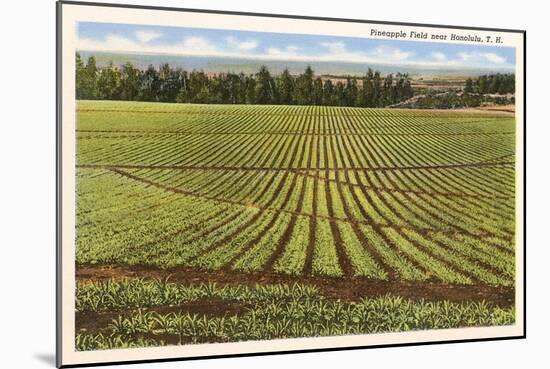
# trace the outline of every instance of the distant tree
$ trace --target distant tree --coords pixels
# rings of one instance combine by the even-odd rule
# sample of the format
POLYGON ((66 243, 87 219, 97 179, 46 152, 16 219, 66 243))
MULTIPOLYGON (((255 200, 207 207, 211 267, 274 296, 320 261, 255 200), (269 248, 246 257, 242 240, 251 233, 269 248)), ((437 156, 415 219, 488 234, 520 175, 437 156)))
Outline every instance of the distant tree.
POLYGON ((502 78, 499 82, 499 84, 495 91, 496 93, 501 94, 505 94, 509 92, 510 92, 507 86, 507 82, 506 79, 502 78))
POLYGON ((376 106, 375 102, 374 101, 374 74, 372 69, 368 67, 368 70, 363 80, 362 93, 364 97, 364 105, 360 105, 363 106, 372 107, 376 106))
POLYGON ((219 75, 210 78, 208 82, 208 93, 207 102, 211 103, 220 104, 227 103, 228 97, 228 92, 225 85, 225 75, 219 75))
POLYGON ((393 74, 389 74, 384 78, 383 85, 383 90, 384 92, 382 97, 381 106, 384 106, 389 105, 394 103, 395 99, 395 89, 391 88, 393 87, 393 74))
POLYGON ((332 81, 329 79, 325 81, 323 88, 323 101, 325 105, 335 105, 334 87, 332 81))
POLYGON ((355 105, 359 107, 366 107, 367 105, 367 92, 366 88, 368 84, 368 80, 367 80, 366 76, 365 76, 360 79, 361 83, 361 87, 359 88, 355 105))
POLYGON ((488 78, 486 75, 482 75, 484 76, 479 77, 477 81, 477 92, 483 94, 487 93, 489 87, 488 78))
POLYGON ((275 103, 275 84, 271 76, 269 71, 266 66, 262 65, 259 70, 256 74, 255 83, 255 103, 260 104, 271 104, 275 103))
POLYGON ((393 86, 394 90, 392 104, 394 104, 402 100, 403 100, 405 93, 404 89, 406 81, 408 80, 408 74, 398 73, 396 75, 395 85, 393 86))
POLYGON ((225 84, 227 92, 227 102, 232 104, 243 103, 245 99, 241 97, 241 85, 242 81, 241 76, 234 73, 229 73, 226 77, 226 84, 225 84))
POLYGON ((321 78, 317 77, 314 82, 313 87, 313 94, 312 103, 315 105, 323 105, 323 83, 321 78))
POLYGON ((287 69, 285 69, 277 79, 277 86, 276 84, 278 99, 279 104, 293 104, 294 86, 294 80, 287 69))
POLYGON ((303 74, 298 77, 296 82, 295 95, 294 99, 298 105, 309 105, 312 103, 313 95, 313 82, 314 74, 312 68, 309 66, 307 66, 303 74))
POLYGON ((344 105, 347 106, 355 106, 357 100, 358 92, 357 83, 356 79, 352 79, 348 77, 346 81, 346 84, 344 90, 344 105))
POLYGON ((190 73, 189 80, 189 95, 188 102, 195 103, 208 103, 209 97, 209 90, 208 85, 209 81, 207 75, 202 71, 198 71, 194 70, 190 73))
POLYGON ((99 75, 97 79, 97 97, 101 99, 112 99, 116 100, 120 99, 121 83, 121 76, 118 68, 114 66, 111 61, 108 66, 100 69, 99 75))
POLYGON ((251 76, 246 76, 245 81, 245 88, 246 92, 245 103, 248 104, 254 104, 256 101, 256 89, 255 87, 256 83, 255 79, 251 76))
POLYGON ((403 86, 402 100, 406 100, 412 98, 414 94, 414 91, 412 87, 410 79, 406 79, 403 86))
POLYGON ((181 84, 180 71, 174 70, 167 64, 162 64, 159 70, 158 79, 158 101, 165 102, 174 102, 181 88, 181 84))
POLYGON ((344 89, 344 84, 340 81, 339 80, 336 84, 334 91, 334 105, 341 106, 345 106, 346 104, 344 89))
POLYGON ((180 71, 178 78, 179 78, 179 82, 180 88, 175 98, 175 101, 178 102, 182 103, 189 102, 189 95, 190 97, 189 88, 190 84, 189 77, 187 71, 180 71))
POLYGON ((469 94, 474 92, 473 84, 473 80, 471 78, 467 78, 465 82, 464 93, 465 93, 469 94))
POLYGON ((238 100, 237 100, 239 104, 246 104, 247 98, 247 77, 242 71, 239 75, 238 97, 238 100))
POLYGON ((478 77, 474 84, 475 88, 475 92, 482 94, 502 94, 515 93, 515 77, 514 73, 506 74, 496 73, 498 74, 484 75, 478 77))
POLYGON ((375 107, 380 106, 384 106, 381 83, 381 76, 379 71, 376 71, 373 76, 373 92, 371 106, 375 107))
POLYGON ((159 77, 158 72, 153 65, 149 65, 149 66, 144 72, 141 76, 139 90, 138 95, 138 99, 144 101, 158 101, 159 91, 159 77))
POLYGON ((500 75, 498 74, 489 77, 490 84, 489 85, 489 93, 496 93, 500 90, 501 80, 500 75))
POLYGON ((96 61, 95 57, 91 56, 88 59, 86 65, 83 61, 79 53, 76 53, 76 72, 75 76, 76 80, 76 87, 75 92, 78 99, 97 99, 97 87, 98 69, 96 65, 96 61))
POLYGON ((515 93, 515 75, 513 74, 504 74, 506 75, 502 75, 502 79, 499 92, 500 94, 504 94, 511 93, 511 94, 515 93))
POLYGON ((76 84, 76 91, 75 91, 77 99, 83 99, 87 98, 87 92, 85 88, 86 72, 85 65, 81 58, 80 53, 76 52, 76 72, 75 76, 76 84))
POLYGON ((121 72, 120 81, 120 98, 124 100, 135 100, 139 92, 140 80, 140 71, 134 67, 131 63, 127 62, 127 63, 123 65, 121 72))
MULTIPOLYGON (((111 100, 115 99, 191 103, 244 104, 289 104, 382 107, 410 98, 414 92, 408 75, 400 73, 381 76, 380 72, 369 69, 363 77, 347 76, 345 82, 340 79, 336 84, 328 77, 325 81, 320 77, 315 77, 310 65, 297 77, 293 77, 286 68, 279 76, 273 77, 266 66, 262 66, 254 75, 236 74, 231 72, 208 75, 202 71, 194 70, 190 73, 181 69, 173 69, 168 63, 157 67, 150 65, 143 71, 135 67, 129 62, 119 68, 111 62, 106 66, 98 67, 94 57, 90 56, 85 64, 80 54, 75 53, 76 71, 76 94, 78 99, 98 99, 111 100)), ((483 75, 476 81, 467 82, 476 90, 484 89, 489 92, 504 94, 514 91, 515 77, 509 74, 483 75)))

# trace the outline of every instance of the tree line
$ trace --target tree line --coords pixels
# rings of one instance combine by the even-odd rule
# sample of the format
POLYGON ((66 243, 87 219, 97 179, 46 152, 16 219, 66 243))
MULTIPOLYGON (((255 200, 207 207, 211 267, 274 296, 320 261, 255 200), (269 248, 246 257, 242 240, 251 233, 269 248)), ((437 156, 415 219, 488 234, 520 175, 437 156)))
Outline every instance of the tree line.
POLYGON ((301 75, 292 75, 286 68, 279 76, 273 76, 266 66, 261 66, 256 74, 232 73, 219 73, 212 76, 196 69, 190 72, 164 64, 157 68, 151 65, 144 71, 127 62, 119 68, 111 63, 104 67, 98 67, 95 57, 91 55, 85 62, 78 52, 76 58, 76 99, 126 100, 160 102, 239 104, 281 104, 374 107, 383 107, 406 100, 414 95, 409 75, 400 73, 382 76, 380 72, 370 69, 361 77, 327 78, 323 79, 315 74, 309 65, 301 75))
POLYGON ((491 94, 502 94, 515 93, 515 74, 512 73, 508 74, 504 74, 496 73, 498 74, 484 75, 478 77, 475 81, 470 78, 466 79, 464 91, 466 93, 491 94))

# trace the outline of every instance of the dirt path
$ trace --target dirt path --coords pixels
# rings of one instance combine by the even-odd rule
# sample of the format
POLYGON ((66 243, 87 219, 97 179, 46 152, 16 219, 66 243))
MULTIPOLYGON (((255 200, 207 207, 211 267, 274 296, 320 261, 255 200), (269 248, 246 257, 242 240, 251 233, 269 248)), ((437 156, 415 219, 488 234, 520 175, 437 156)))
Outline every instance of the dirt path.
POLYGON ((359 277, 345 278, 335 277, 305 276, 295 277, 269 272, 259 274, 243 273, 231 271, 207 271, 180 267, 165 269, 149 266, 97 265, 76 265, 76 281, 91 280, 105 280, 127 278, 142 278, 149 279, 170 277, 170 281, 188 284, 196 284, 214 282, 220 284, 251 286, 282 283, 287 284, 297 283, 317 286, 323 295, 329 298, 336 298, 349 301, 357 300, 364 297, 372 297, 392 294, 412 299, 439 300, 447 300, 455 302, 470 301, 485 301, 504 307, 513 305, 515 300, 515 292, 513 288, 495 287, 482 284, 470 285, 457 285, 444 283, 433 280, 412 282, 393 280, 389 281, 373 280, 359 277))
MULTIPOLYGON (((257 167, 235 166, 209 166, 187 165, 159 165, 137 164, 77 164, 77 168, 105 169, 109 170, 132 169, 167 169, 190 170, 211 170, 234 171, 268 171, 291 172, 301 172, 308 169, 298 167, 294 168, 288 167, 257 167)), ((478 162, 450 164, 427 165, 405 166, 388 166, 370 167, 358 166, 351 168, 320 168, 312 169, 312 171, 360 171, 390 171, 409 170, 432 169, 446 169, 476 167, 494 167, 516 165, 514 161, 503 161, 501 162, 478 162)))

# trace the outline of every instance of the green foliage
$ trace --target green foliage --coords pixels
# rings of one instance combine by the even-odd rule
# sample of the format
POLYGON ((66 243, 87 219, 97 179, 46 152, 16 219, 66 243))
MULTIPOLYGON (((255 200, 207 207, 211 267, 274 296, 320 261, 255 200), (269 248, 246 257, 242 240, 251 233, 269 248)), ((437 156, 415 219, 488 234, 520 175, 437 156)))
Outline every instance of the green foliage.
POLYGON ((97 334, 77 334, 75 340, 75 345, 78 351, 103 350, 129 348, 151 347, 158 346, 166 346, 163 340, 145 339, 140 337, 135 339, 134 338, 111 334, 104 335, 102 332, 97 334))
POLYGON ((278 100, 279 103, 285 105, 291 105, 294 101, 294 90, 295 82, 287 68, 282 73, 277 79, 276 88, 277 88, 278 100))
POLYGON ((272 104, 276 102, 276 94, 275 83, 268 70, 266 66, 261 66, 256 76, 255 81, 256 81, 255 88, 255 103, 260 104, 272 104))
POLYGON ((413 281, 433 280, 450 283, 513 286, 515 271, 515 176, 513 162, 515 139, 513 118, 479 113, 427 112, 333 107, 214 105, 80 101, 77 113, 77 194, 76 261, 82 264, 105 264, 150 265, 162 268, 181 267, 248 272, 279 272, 300 277, 307 271, 315 276, 343 276, 342 262, 347 262, 354 277, 387 280, 387 270, 393 271, 398 280, 413 281), (341 233, 337 242, 331 224, 341 233))
POLYGON ((134 295, 131 306, 139 307, 138 311, 118 316, 103 332, 78 334, 76 338, 76 348, 81 351, 103 349, 165 345, 163 339, 168 336, 177 337, 177 344, 204 342, 226 342, 283 338, 330 336, 465 327, 507 325, 513 324, 515 320, 515 308, 500 308, 484 302, 453 303, 446 301, 414 301, 390 295, 372 298, 364 298, 357 302, 346 302, 324 298, 315 288, 297 284, 290 286, 285 285, 257 286, 253 288, 210 285, 187 286, 161 281, 129 280, 79 284, 77 291, 77 307, 91 307, 89 300, 103 300, 112 305, 105 306, 127 306, 129 295, 134 295), (226 315, 219 317, 182 312, 176 313, 160 313, 140 309, 151 306, 151 295, 160 303, 178 304, 185 301, 183 296, 190 298, 201 298, 216 297, 228 301, 241 301, 250 306, 241 314, 226 315))
POLYGON ((275 266, 275 270, 282 273, 294 275, 298 275, 302 274, 306 256, 306 249, 310 236, 308 231, 309 227, 309 218, 301 216, 297 218, 294 229, 290 237, 290 239, 284 253, 280 258, 275 266))
MULTIPOLYGON (((281 273, 300 278, 311 272, 304 280, 342 279, 342 256, 351 267, 350 281, 374 283, 411 283, 513 287, 515 282, 515 166, 515 119, 489 114, 291 105, 210 105, 99 101, 77 102, 76 261, 80 264, 116 264, 235 271, 246 273, 281 273)), ((83 314, 116 314, 111 322, 94 331, 77 331, 76 348, 82 350, 297 337, 304 337, 514 324, 515 309, 498 307, 482 302, 415 301, 393 296, 371 297, 352 302, 330 299, 310 285, 217 285, 209 282, 186 285, 164 280, 79 281, 76 292, 76 310, 83 314), (193 313, 185 304, 210 301, 238 304, 242 309, 237 313, 193 313)), ((204 98, 237 102, 253 97, 270 83, 257 85, 255 76, 226 75, 217 86, 203 72, 193 72, 184 79, 177 99, 204 98)), ((398 89, 388 94, 389 79, 371 71, 365 77, 367 92, 358 85, 357 96, 339 80, 327 96, 328 79, 322 86, 324 104, 337 96, 341 102, 353 95, 359 105, 401 97, 398 89)), ((170 68, 150 70, 149 90, 133 84, 137 71, 129 67, 121 70, 120 93, 133 85, 135 97, 165 90, 157 96, 171 96, 170 68)), ((109 90, 110 70, 101 81, 86 84, 102 91, 109 90)), ((275 99, 294 98, 275 85, 275 99)), ((319 99, 319 79, 312 79, 315 99, 319 99)), ((282 80, 264 73, 263 81, 282 80)), ((391 86, 400 84, 400 75, 394 75, 391 86)), ((288 74, 289 87, 297 81, 288 74)))
POLYGON ((316 240, 314 252, 313 269, 314 274, 318 274, 332 276, 342 276, 343 274, 341 269, 338 263, 338 259, 336 251, 336 246, 329 222, 325 219, 319 219, 317 223, 315 239, 316 240))
POLYGON ((98 70, 95 57, 90 56, 85 64, 81 58, 80 54, 76 52, 76 99, 93 99, 97 98, 98 92, 97 79, 98 81, 98 70))
POLYGON ((381 73, 370 70, 363 78, 347 77, 345 84, 339 81, 334 89, 332 80, 318 76, 316 79, 313 71, 309 65, 302 74, 294 76, 286 69, 274 79, 265 65, 261 66, 255 75, 236 74, 231 72, 208 75, 204 72, 195 70, 190 72, 172 68, 166 63, 157 68, 150 64, 145 70, 140 70, 128 62, 120 67, 111 63, 99 69, 92 55, 85 63, 81 58, 80 54, 76 52, 76 99, 119 100, 162 102, 227 104, 270 104, 327 105, 373 107, 389 105, 410 98, 413 93, 408 75, 400 73, 394 83, 392 75, 387 76, 383 86, 379 83, 381 73))
POLYGON ((474 93, 473 82, 471 78, 467 78, 465 82, 464 93, 474 93))
POLYGON ((299 76, 296 80, 295 96, 294 99, 298 105, 309 105, 313 103, 313 71, 310 66, 307 66, 305 72, 299 76))
POLYGON ((498 74, 485 75, 479 76, 474 83, 473 90, 478 93, 483 94, 488 94, 486 93, 495 94, 502 94, 515 93, 515 74, 511 73, 506 74, 496 73, 498 74))
POLYGON ((346 247, 346 252, 350 259, 353 265, 356 276, 362 276, 376 279, 387 280, 387 273, 380 269, 380 267, 372 258, 368 251, 364 250, 366 245, 363 245, 356 235, 351 225, 344 223, 340 223, 339 228, 343 243, 346 247))
POLYGON ((80 312, 92 311, 99 312, 127 308, 146 308, 158 306, 172 306, 202 299, 217 298, 225 300, 266 302, 289 298, 301 299, 306 298, 315 298, 319 296, 319 292, 316 287, 297 284, 291 285, 257 285, 253 287, 248 287, 241 285, 218 285, 214 283, 191 285, 185 285, 173 282, 168 277, 161 280, 130 279, 78 282, 76 292, 76 310, 80 312))

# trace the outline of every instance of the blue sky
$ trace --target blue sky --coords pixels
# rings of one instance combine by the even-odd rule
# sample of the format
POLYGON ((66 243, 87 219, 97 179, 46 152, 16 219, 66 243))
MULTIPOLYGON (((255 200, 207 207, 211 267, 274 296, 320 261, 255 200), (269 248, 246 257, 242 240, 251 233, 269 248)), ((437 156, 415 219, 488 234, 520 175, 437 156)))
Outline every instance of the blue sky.
POLYGON ((515 48, 411 41, 294 34, 174 27, 82 22, 78 26, 77 49, 83 51, 105 51, 221 57, 249 58, 257 60, 322 61, 330 61, 430 67, 435 68, 490 68, 500 70, 512 69, 515 65, 515 48))

